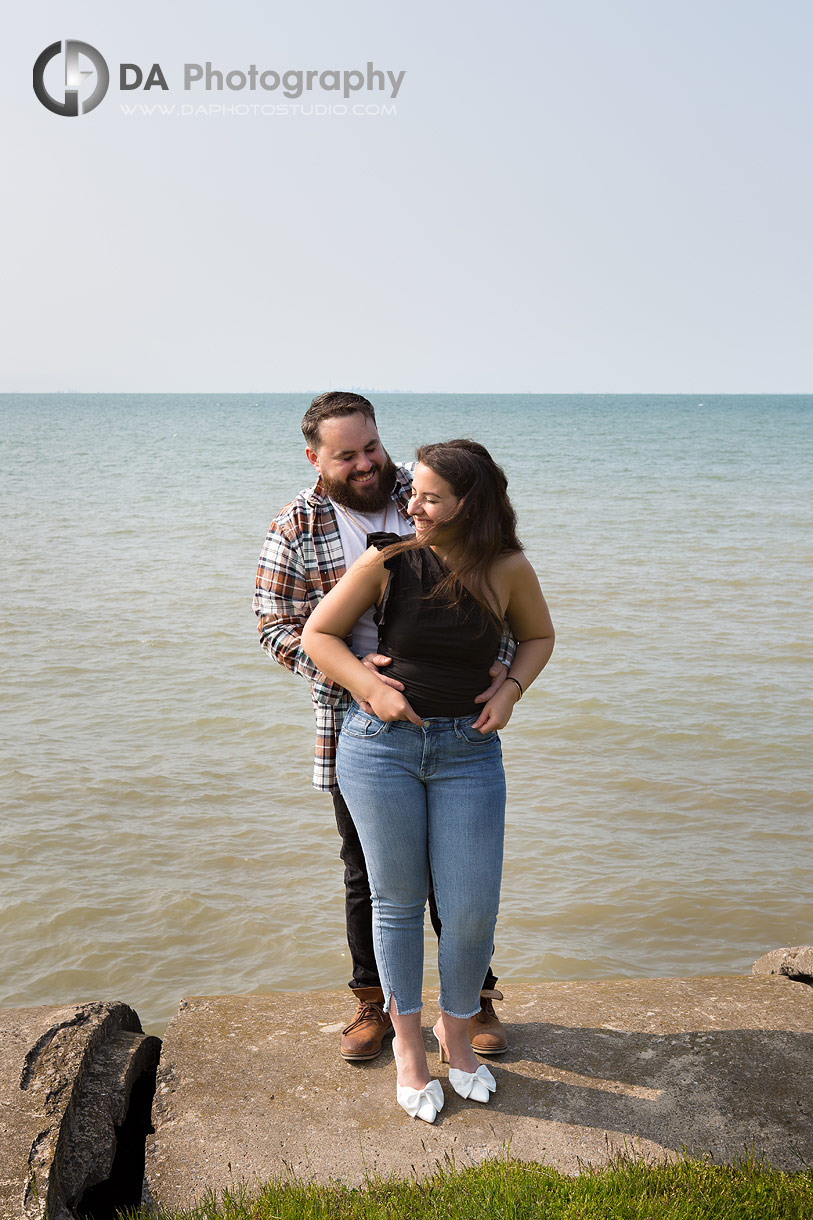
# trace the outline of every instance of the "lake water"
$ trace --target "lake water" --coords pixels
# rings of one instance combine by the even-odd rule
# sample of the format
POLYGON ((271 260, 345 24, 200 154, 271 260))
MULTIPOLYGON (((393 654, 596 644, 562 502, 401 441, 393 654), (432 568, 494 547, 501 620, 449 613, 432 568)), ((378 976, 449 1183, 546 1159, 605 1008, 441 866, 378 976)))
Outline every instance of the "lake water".
MULTIPOLYGON (((0 737, 0 1005, 33 1005, 115 997, 134 1005, 147 1029, 160 1034, 183 995, 340 987, 351 976, 343 926, 342 872, 330 798, 310 788, 313 725, 308 688, 260 650, 251 603, 256 562, 271 516, 311 479, 298 424, 311 395, 0 395, 0 464, 2 733, 0 737)), ((503 733, 509 792, 505 875, 494 966, 507 992, 517 980, 747 972, 757 956, 776 946, 811 942, 810 583, 812 397, 457 395, 372 394, 384 443, 395 459, 410 459, 418 442, 470 435, 486 444, 506 469, 526 549, 539 574, 558 631, 554 657, 503 733)))

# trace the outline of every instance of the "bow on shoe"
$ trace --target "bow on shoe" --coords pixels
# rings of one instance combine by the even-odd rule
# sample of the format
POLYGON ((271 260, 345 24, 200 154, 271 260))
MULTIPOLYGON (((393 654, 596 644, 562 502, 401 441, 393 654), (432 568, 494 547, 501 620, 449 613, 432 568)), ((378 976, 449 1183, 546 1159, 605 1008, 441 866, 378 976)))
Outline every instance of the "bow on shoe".
POLYGON ((441 1085, 437 1079, 432 1079, 424 1089, 419 1090, 406 1086, 397 1085, 397 1102, 411 1117, 419 1118, 429 1123, 433 1123, 437 1114, 443 1107, 444 1099, 441 1085))
POLYGON ((453 1068, 449 1068, 449 1081, 457 1094, 463 1098, 487 1103, 490 1094, 496 1091, 496 1082, 491 1072, 485 1064, 481 1064, 475 1073, 471 1073, 453 1068))

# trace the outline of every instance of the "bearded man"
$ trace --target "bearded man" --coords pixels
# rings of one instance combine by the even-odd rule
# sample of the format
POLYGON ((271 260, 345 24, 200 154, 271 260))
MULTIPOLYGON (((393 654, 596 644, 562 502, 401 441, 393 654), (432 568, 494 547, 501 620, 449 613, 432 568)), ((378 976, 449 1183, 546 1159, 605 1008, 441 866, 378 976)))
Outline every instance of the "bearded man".
MULTIPOLYGON (((371 900, 365 860, 351 815, 337 786, 335 774, 336 742, 351 696, 324 676, 301 649, 301 628, 320 599, 367 548, 367 534, 385 532, 409 537, 415 530, 407 511, 411 488, 411 468, 394 465, 378 436, 373 405, 364 397, 350 392, 330 391, 316 396, 302 420, 306 457, 318 473, 318 481, 279 512, 270 525, 257 570, 254 604, 262 646, 273 659, 310 682, 317 729, 313 786, 332 794, 344 865, 346 932, 353 968, 351 988, 357 1001, 356 1013, 341 1035, 341 1056, 350 1061, 375 1059, 392 1027, 386 1011, 373 949, 371 900)), ((504 998, 495 988, 496 978, 490 968, 484 981, 480 1012, 470 1019, 471 1042, 478 1054, 497 1055, 507 1050, 507 1035, 493 1008, 493 1000, 504 998)), ((399 689, 403 688, 383 672, 390 659, 377 653, 378 635, 371 608, 359 619, 352 632, 352 650, 381 680, 399 689)), ((490 672, 495 682, 475 700, 485 703, 502 684, 513 656, 514 644, 506 632, 498 658, 490 672)), ((430 892, 430 916, 437 935, 442 927, 430 892)))

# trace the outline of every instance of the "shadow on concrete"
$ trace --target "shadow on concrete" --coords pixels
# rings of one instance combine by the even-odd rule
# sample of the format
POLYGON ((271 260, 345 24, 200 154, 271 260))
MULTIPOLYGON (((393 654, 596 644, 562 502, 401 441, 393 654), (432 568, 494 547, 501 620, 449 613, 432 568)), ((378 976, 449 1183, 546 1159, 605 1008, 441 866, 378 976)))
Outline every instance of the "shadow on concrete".
POLYGON ((423 1020, 430 1068, 442 1082, 446 1105, 433 1126, 411 1119, 396 1105, 394 1064, 390 1043, 372 1063, 348 1064, 338 1055, 338 1034, 346 1020, 347 997, 332 992, 187 998, 165 1034, 153 1115, 155 1134, 147 1140, 146 1174, 152 1198, 164 1207, 185 1206, 207 1190, 220 1191, 235 1181, 258 1182, 288 1171, 318 1181, 362 1182, 368 1174, 425 1175, 450 1155, 460 1167, 506 1151, 520 1160, 541 1161, 567 1173, 605 1164, 625 1149, 656 1161, 687 1151, 723 1164, 751 1155, 787 1172, 813 1163, 813 993, 786 978, 734 976, 725 978, 573 981, 516 986, 505 1009, 510 1051, 489 1061, 499 1088, 487 1106, 458 1098, 451 1088, 429 1032, 435 1005, 429 1004, 423 1020))
MULTIPOLYGON (((771 1131, 781 1129, 784 1152, 777 1149, 783 1168, 791 1172, 813 1164, 813 1033, 744 1029, 659 1035, 533 1022, 508 1027, 510 1050, 503 1056, 487 1060, 499 1086, 489 1108, 506 1115, 627 1134, 633 1143, 639 1139, 723 1161, 741 1153, 764 1154, 771 1131), (788 1117, 799 1117, 794 1135, 787 1131, 788 1117)), ((436 1122, 441 1123, 472 1104, 457 1097, 445 1082, 446 1106, 436 1122)), ((427 1041, 431 1070, 445 1076, 427 1041)))

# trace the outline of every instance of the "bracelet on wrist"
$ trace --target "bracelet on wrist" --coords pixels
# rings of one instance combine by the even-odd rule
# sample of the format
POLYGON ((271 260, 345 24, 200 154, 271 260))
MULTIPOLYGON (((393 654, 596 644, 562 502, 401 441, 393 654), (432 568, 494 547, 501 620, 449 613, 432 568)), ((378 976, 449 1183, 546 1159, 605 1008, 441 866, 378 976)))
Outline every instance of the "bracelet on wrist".
POLYGON ((515 683, 518 688, 519 692, 519 698, 521 699, 524 693, 523 688, 519 681, 514 677, 510 675, 507 675, 506 680, 515 683))

